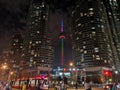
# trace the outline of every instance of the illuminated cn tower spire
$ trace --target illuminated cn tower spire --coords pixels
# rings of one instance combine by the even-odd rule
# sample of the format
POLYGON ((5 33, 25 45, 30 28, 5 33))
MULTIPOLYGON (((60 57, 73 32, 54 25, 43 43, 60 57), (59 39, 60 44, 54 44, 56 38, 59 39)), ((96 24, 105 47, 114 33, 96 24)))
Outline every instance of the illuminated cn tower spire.
POLYGON ((62 19, 61 24, 61 32, 59 36, 59 39, 61 39, 61 65, 64 66, 64 41, 65 37, 64 32, 64 24, 62 19))

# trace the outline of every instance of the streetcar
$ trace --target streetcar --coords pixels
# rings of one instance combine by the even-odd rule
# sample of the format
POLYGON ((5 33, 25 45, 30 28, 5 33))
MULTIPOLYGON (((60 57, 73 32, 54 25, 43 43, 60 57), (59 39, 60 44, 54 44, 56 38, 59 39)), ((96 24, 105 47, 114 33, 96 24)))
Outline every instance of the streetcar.
POLYGON ((33 77, 25 78, 19 78, 15 80, 12 81, 12 88, 19 89, 21 89, 23 84, 26 83, 27 88, 31 88, 33 90, 38 87, 42 89, 48 89, 49 85, 48 78, 48 76, 42 75, 33 77))

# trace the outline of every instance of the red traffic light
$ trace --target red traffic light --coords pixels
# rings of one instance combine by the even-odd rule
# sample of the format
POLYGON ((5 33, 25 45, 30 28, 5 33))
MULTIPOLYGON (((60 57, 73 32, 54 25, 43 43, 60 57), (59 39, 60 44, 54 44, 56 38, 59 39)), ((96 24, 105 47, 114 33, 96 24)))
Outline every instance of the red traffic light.
POLYGON ((65 68, 62 70, 65 72, 68 70, 65 68))
POLYGON ((104 70, 104 75, 107 76, 111 76, 111 71, 107 70, 104 70))

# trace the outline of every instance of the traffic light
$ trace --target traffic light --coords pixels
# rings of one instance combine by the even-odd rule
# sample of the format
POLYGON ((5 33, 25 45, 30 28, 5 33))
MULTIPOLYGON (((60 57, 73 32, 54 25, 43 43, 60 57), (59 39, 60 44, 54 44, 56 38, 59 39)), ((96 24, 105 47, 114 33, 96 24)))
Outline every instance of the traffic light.
POLYGON ((65 68, 64 67, 63 72, 66 72, 68 70, 65 68))
POLYGON ((108 77, 111 76, 111 71, 107 70, 104 70, 104 75, 108 77))

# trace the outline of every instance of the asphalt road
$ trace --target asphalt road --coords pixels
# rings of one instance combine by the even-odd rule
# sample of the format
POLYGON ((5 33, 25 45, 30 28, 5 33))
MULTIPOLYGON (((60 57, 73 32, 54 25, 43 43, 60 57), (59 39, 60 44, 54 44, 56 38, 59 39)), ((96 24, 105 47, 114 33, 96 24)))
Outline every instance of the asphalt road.
MULTIPOLYGON (((86 90, 84 88, 74 89, 69 88, 66 90, 86 90)), ((102 88, 92 88, 92 90, 105 90, 102 88)), ((49 90, 56 90, 54 88, 50 88, 49 90)), ((14 90, 21 90, 19 89, 11 89, 14 90)))

